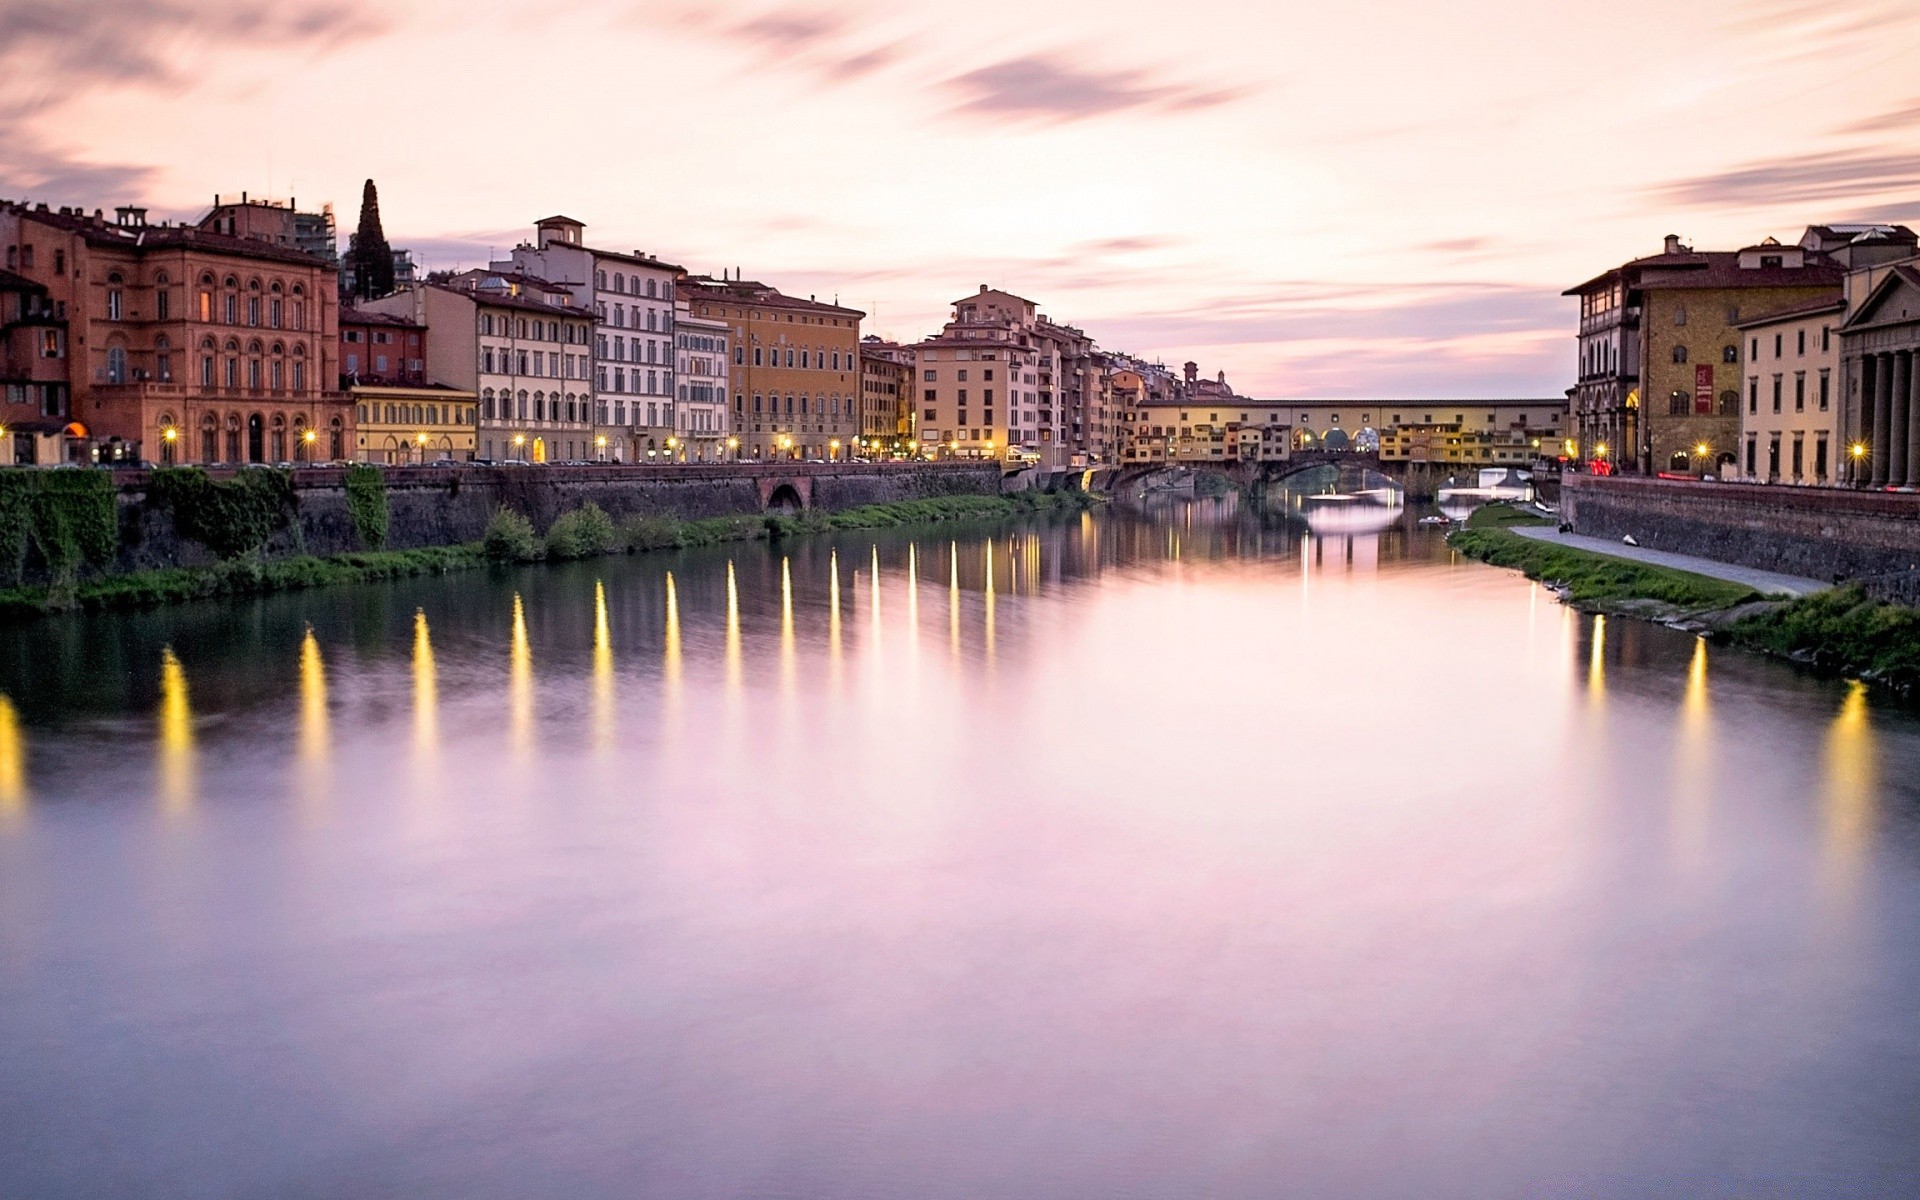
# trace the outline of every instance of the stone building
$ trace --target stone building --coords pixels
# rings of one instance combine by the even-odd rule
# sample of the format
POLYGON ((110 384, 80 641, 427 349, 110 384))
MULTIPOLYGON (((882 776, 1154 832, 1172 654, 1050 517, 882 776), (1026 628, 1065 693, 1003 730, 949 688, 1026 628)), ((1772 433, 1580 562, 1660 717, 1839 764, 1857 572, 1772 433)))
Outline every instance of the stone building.
POLYGON ((592 366, 593 313, 575 307, 566 289, 526 287, 494 273, 477 280, 424 285, 360 305, 361 311, 403 316, 432 330, 426 345, 426 374, 430 380, 473 395, 478 458, 490 461, 550 462, 587 461, 598 457, 588 382, 592 366))
POLYGON ((1736 251, 1697 252, 1670 235, 1661 254, 1628 262, 1563 293, 1580 298, 1579 373, 1573 399, 1580 456, 1643 472, 1715 473, 1735 464, 1743 372, 1739 323, 1745 316, 1825 300, 1841 282, 1845 271, 1820 250, 1768 241, 1736 251))
POLYGON ((606 439, 606 457, 619 461, 659 461, 671 456, 668 439, 677 439, 674 320, 677 282, 684 269, 640 252, 626 253, 585 245, 585 223, 558 214, 536 222, 535 242, 515 247, 508 260, 492 264, 493 272, 531 277, 568 290, 576 307, 594 315, 595 322, 592 408, 597 440, 606 439))
POLYGON ((1872 273, 1877 279, 1850 310, 1842 329, 1842 365, 1847 387, 1839 435, 1846 445, 1849 467, 1845 481, 1873 487, 1920 487, 1920 318, 1920 262, 1906 262, 1872 273))
POLYGON ((342 387, 354 400, 356 433, 353 457, 358 461, 389 465, 449 461, 469 461, 477 455, 475 394, 430 380, 426 372, 428 327, 405 316, 342 307, 340 319, 342 387))
POLYGON ((55 308, 48 287, 13 272, 0 270, 0 464, 47 465, 68 460, 70 441, 76 449, 83 445, 86 429, 70 421, 66 320, 55 308))
POLYGON ((1039 319, 1035 302, 981 284, 978 293, 953 302, 954 315, 941 333, 915 346, 921 445, 938 457, 997 458, 1039 447, 1040 377, 1044 368, 1051 384, 1058 371, 1057 347, 1039 336, 1039 319))
POLYGON ((677 461, 722 461, 731 457, 730 450, 739 448, 736 438, 729 447, 731 435, 729 407, 732 327, 722 319, 693 316, 686 295, 675 299, 674 330, 676 385, 676 434, 670 438, 666 447, 677 461))
POLYGON ((887 454, 915 454, 918 445, 916 416, 912 403, 916 370, 914 348, 869 335, 861 341, 860 449, 866 458, 887 454))
POLYGON ((858 410, 860 323, 865 313, 812 298, 803 300, 756 281, 690 275, 679 282, 693 316, 724 321, 731 328, 733 405, 730 437, 738 438, 741 457, 827 460, 848 457, 861 428, 858 410))
POLYGON ((190 225, 148 224, 144 208, 123 206, 112 221, 75 209, 0 203, 0 266, 47 288, 47 299, 68 324, 69 419, 86 430, 87 456, 101 462, 267 463, 346 459, 352 444, 353 406, 338 388, 336 268, 290 244, 190 225))
POLYGON ((1840 328, 1846 305, 1838 287, 1829 298, 1740 321, 1737 328, 1745 340, 1744 366, 1747 372, 1740 408, 1739 459, 1726 476, 1752 482, 1828 485, 1835 482, 1842 442, 1838 433, 1840 328))

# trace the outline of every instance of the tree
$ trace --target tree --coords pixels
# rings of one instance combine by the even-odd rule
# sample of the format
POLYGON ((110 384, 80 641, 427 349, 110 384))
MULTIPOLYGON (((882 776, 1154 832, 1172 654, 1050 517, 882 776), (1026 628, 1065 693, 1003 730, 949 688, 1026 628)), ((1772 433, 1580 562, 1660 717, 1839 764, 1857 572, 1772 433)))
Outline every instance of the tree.
POLYGON ((375 182, 370 179, 365 181, 358 227, 349 253, 354 273, 354 295, 366 299, 376 299, 390 294, 394 291, 395 277, 392 251, 383 231, 375 182))

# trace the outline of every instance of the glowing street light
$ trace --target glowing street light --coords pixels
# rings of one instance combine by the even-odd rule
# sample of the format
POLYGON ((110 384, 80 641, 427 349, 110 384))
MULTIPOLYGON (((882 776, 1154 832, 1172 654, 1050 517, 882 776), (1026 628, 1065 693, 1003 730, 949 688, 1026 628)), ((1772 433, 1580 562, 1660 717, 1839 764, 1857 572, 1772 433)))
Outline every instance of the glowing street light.
MULTIPOLYGON (((310 428, 303 431, 302 436, 302 441, 309 445, 311 445, 317 442, 317 431, 310 428)), ((169 429, 167 435, 169 441, 174 440, 177 435, 177 430, 169 429)))
POLYGON ((1856 460, 1864 459, 1868 453, 1868 448, 1864 442, 1853 442, 1849 448, 1849 453, 1852 458, 1856 460))
POLYGON ((169 443, 175 443, 178 439, 178 431, 176 427, 170 426, 166 426, 162 431, 163 440, 169 443))
POLYGON ((1608 445, 1603 441, 1596 444, 1594 448, 1595 457, 1599 459, 1604 459, 1608 457, 1609 451, 1608 445))

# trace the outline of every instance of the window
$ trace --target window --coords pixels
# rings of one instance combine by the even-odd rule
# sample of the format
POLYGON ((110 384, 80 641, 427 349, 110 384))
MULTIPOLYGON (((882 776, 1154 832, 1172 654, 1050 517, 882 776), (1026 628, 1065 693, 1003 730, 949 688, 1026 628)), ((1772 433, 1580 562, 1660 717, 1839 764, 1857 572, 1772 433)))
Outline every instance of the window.
POLYGON ((1775 373, 1772 377, 1772 412, 1777 413, 1782 412, 1783 382, 1783 376, 1775 373))
POLYGON ((1730 364, 1738 362, 1739 355, 1737 345, 1730 344, 1724 347, 1723 346, 1722 361, 1730 364))
POLYGON ((1676 307, 1673 316, 1673 324, 1677 327, 1687 325, 1687 312, 1684 306, 1676 307))
POLYGON ((1684 364, 1688 362, 1688 350, 1686 346, 1682 345, 1675 345, 1672 350, 1672 361, 1676 364, 1684 364))
POLYGON ((1797 413, 1805 411, 1806 391, 1806 380, 1804 372, 1795 374, 1794 401, 1794 408, 1797 413))
POLYGON ((118 288, 111 288, 107 294, 107 319, 111 321, 119 321, 124 319, 123 306, 123 292, 118 288))
POLYGON ((1829 371, 1824 369, 1819 372, 1818 381, 1818 410, 1824 412, 1829 410, 1830 396, 1830 386, 1829 371))
POLYGON ((1669 399, 1669 416, 1685 416, 1690 414, 1690 397, 1686 391, 1676 389, 1670 392, 1669 399))
POLYGON ((1804 329, 1797 330, 1797 353, 1802 356, 1806 353, 1807 343, 1807 335, 1804 329))
POLYGON ((1758 393, 1758 377, 1749 377, 1748 413, 1757 415, 1758 393))
POLYGON ((1774 340, 1773 355, 1776 359, 1783 355, 1783 347, 1784 335, 1780 333, 1776 333, 1774 340))

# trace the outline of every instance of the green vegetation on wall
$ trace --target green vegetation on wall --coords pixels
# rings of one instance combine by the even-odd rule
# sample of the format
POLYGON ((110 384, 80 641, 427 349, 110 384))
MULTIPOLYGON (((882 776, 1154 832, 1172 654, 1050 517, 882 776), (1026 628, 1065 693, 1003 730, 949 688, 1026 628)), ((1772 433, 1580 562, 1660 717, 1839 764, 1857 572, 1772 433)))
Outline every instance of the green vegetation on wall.
POLYGON ((389 526, 389 518, 384 473, 376 465, 358 464, 348 467, 346 477, 346 495, 348 507, 356 532, 363 546, 371 551, 380 549, 385 545, 389 526))
POLYGON ((101 567, 111 562, 119 544, 115 484, 109 472, 87 470, 0 470, 0 568, 17 585, 25 572, 29 549, 37 551, 56 581, 69 583, 83 563, 101 567))
POLYGON ((260 467, 241 470, 232 480, 216 481, 199 467, 159 468, 152 473, 152 495, 168 507, 178 532, 211 548, 220 558, 231 558, 260 548, 292 519, 295 501, 290 471, 260 467))

